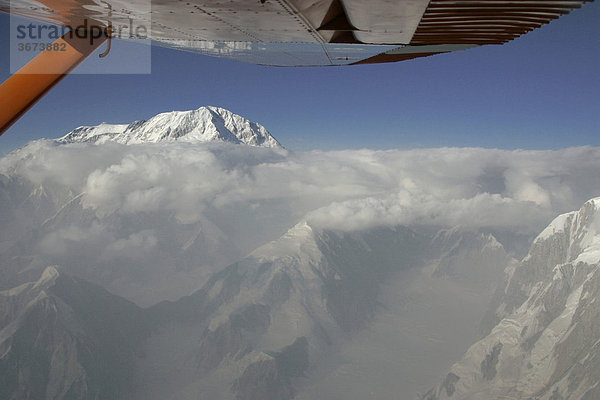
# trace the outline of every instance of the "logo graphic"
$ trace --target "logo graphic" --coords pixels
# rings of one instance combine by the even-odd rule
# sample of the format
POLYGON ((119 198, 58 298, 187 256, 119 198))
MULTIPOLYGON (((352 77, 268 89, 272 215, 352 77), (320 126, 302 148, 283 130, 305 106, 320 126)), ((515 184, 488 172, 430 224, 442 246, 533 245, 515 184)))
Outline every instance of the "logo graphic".
POLYGON ((67 13, 42 7, 25 9, 22 1, 11 1, 10 34, 10 73, 16 73, 31 60, 43 53, 44 59, 43 70, 37 73, 62 73, 65 68, 61 66, 62 60, 86 59, 70 73, 91 74, 147 74, 151 72, 151 38, 150 0, 129 3, 130 9, 120 8, 117 13, 107 1, 98 2, 98 7, 93 9, 87 8, 69 9, 67 13), (61 23, 39 22, 39 20, 52 21, 54 18, 61 23), (22 17, 21 15, 29 15, 37 20, 22 17))

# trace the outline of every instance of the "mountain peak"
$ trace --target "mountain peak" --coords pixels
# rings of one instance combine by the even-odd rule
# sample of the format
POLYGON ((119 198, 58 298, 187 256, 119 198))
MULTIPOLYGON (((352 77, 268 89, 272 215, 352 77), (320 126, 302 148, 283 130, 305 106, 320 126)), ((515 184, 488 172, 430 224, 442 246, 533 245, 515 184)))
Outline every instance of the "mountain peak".
POLYGON ((543 249, 549 246, 555 249, 555 253, 561 255, 562 262, 583 262, 589 264, 594 264, 600 261, 600 198, 593 198, 584 203, 580 210, 560 215, 553 220, 538 236, 534 241, 529 257, 531 257, 532 252, 539 252, 538 247, 543 249))
POLYGON ((99 144, 109 142, 115 142, 123 144, 153 143, 178 141, 185 142, 204 142, 221 141, 260 147, 281 148, 279 143, 262 125, 250 121, 221 107, 207 106, 194 110, 165 112, 146 120, 135 121, 129 124, 111 124, 104 122, 96 126, 81 126, 58 139, 59 142, 68 143, 74 143, 85 142, 99 144))
POLYGON ((35 283, 34 288, 47 287, 52 286, 58 277, 59 276, 59 272, 55 266, 47 266, 44 270, 39 280, 35 283))

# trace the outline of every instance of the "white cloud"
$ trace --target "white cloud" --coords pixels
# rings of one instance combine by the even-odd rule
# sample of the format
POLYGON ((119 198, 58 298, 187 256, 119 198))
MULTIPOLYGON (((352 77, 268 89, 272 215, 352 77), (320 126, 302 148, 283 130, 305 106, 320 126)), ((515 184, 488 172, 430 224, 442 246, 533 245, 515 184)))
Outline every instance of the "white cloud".
POLYGON ((131 234, 125 238, 116 240, 108 245, 104 251, 103 258, 107 259, 122 258, 141 258, 156 247, 157 239, 153 230, 145 230, 131 234))
POLYGON ((95 244, 105 242, 107 239, 106 227, 94 221, 91 225, 81 226, 72 224, 50 231, 41 238, 38 248, 42 254, 53 256, 72 256, 77 253, 77 255, 87 252, 98 246, 89 247, 90 242, 95 244))
POLYGON ((171 212, 180 223, 194 223, 207 214, 235 220, 241 225, 254 224, 254 229, 269 229, 259 224, 275 224, 280 228, 292 225, 305 215, 317 225, 349 229, 380 224, 430 224, 505 227, 536 232, 556 214, 577 208, 588 198, 600 194, 600 149, 586 147, 552 151, 508 151, 473 148, 454 148, 377 151, 372 150, 292 153, 224 144, 194 145, 177 143, 152 145, 57 145, 40 140, 0 161, 0 170, 7 174, 19 174, 36 183, 58 183, 84 192, 84 204, 101 216, 113 214, 124 215, 148 212, 171 212))
POLYGON ((430 195, 415 196, 405 192, 377 198, 371 197, 333 203, 308 214, 308 221, 315 226, 345 230, 353 230, 382 225, 392 226, 397 225, 419 225, 481 227, 511 229, 520 232, 531 233, 535 227, 547 220, 548 209, 540 208, 536 203, 519 201, 496 194, 480 193, 472 197, 443 200, 430 195))

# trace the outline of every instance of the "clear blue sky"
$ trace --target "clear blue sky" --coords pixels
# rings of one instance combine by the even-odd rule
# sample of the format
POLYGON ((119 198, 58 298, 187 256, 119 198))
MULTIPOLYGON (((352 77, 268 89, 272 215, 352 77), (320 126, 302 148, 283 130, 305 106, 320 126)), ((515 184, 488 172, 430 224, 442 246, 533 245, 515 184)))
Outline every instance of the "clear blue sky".
MULTIPOLYGON (((341 67, 288 68, 258 66, 157 47, 152 47, 152 75, 70 75, 0 138, 0 155, 39 137, 59 137, 78 126, 97 124, 101 122, 122 123, 148 118, 163 111, 194 109, 204 105, 221 106, 262 124, 289 149, 312 149, 373 148, 378 149, 453 146, 475 146, 505 148, 549 149, 583 145, 600 145, 600 2, 596 1, 554 22, 503 46, 490 46, 394 64, 341 67)), ((0 41, 2 54, 0 76, 2 81, 9 76, 8 32, 9 18, 3 13, 0 17, 0 41)))

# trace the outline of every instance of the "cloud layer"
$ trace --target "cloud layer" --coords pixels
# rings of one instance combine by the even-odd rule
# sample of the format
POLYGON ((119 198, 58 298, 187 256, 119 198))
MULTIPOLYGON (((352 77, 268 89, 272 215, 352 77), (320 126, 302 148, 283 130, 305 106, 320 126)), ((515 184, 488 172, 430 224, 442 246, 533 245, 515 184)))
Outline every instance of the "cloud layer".
POLYGON ((378 151, 371 150, 297 153, 223 144, 198 145, 170 144, 125 146, 121 145, 57 145, 49 141, 38 141, 0 160, 0 172, 6 175, 19 175, 38 185, 62 184, 83 193, 83 204, 99 215, 171 212, 181 224, 195 223, 208 214, 239 222, 239 230, 244 231, 243 223, 285 226, 305 217, 318 226, 341 229, 355 229, 382 224, 419 224, 499 227, 535 233, 557 214, 578 208, 585 200, 600 194, 600 149, 588 147, 551 151, 509 151, 472 148, 454 148, 378 151))

